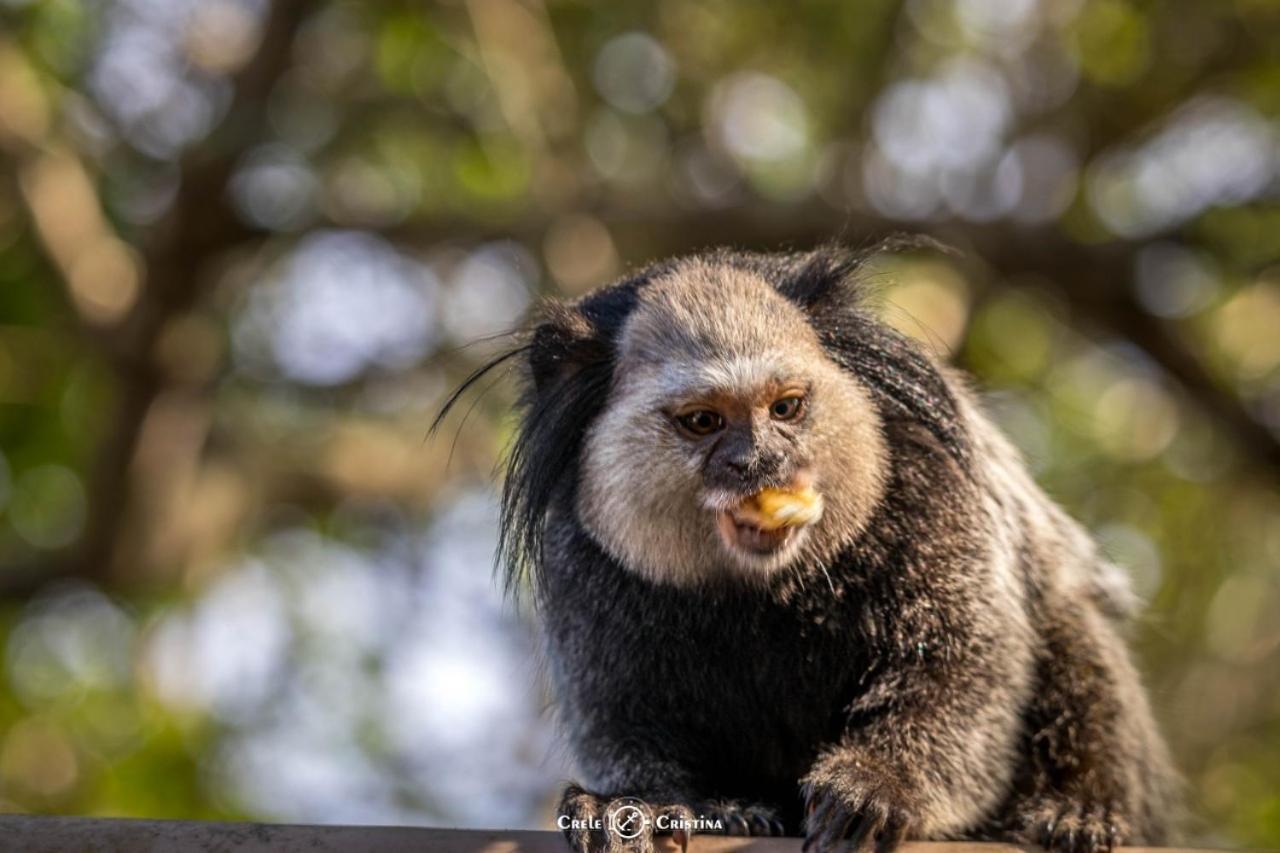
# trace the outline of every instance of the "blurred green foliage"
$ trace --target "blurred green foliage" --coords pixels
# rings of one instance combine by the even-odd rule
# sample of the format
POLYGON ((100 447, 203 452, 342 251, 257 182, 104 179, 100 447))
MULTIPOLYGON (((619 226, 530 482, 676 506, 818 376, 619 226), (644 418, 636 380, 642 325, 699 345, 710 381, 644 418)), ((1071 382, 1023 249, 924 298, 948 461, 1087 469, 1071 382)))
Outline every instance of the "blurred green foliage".
POLYGON ((507 388, 480 398, 466 422, 424 442, 431 413, 487 349, 470 343, 509 329, 539 294, 574 295, 650 258, 721 242, 771 250, 838 237, 860 245, 898 229, 939 234, 967 254, 888 258, 875 270, 885 317, 971 371, 1045 487, 1097 533, 1149 603, 1134 629, 1135 648, 1187 781, 1200 839, 1219 844, 1280 847, 1280 3, 1078 0, 737 3, 685 0, 648 4, 478 0, 437 3, 0 0, 0 626, 5 652, 0 692, 0 808, 54 813, 539 824, 554 781, 534 698, 502 692, 529 645, 523 621, 486 597, 490 474, 509 430, 507 388), (441 634, 417 632, 414 608, 438 607, 441 634))

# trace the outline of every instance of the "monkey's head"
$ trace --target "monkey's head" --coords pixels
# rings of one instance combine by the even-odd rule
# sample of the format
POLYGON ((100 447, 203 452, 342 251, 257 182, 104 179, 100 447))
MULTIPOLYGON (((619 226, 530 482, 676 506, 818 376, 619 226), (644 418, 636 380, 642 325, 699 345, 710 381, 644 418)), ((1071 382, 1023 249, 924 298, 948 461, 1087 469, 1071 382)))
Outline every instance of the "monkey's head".
POLYGON ((758 578, 802 559, 826 560, 856 535, 879 499, 885 478, 886 455, 878 411, 868 392, 829 357, 804 312, 757 272, 699 259, 678 263, 644 287, 616 339, 614 379, 602 411, 587 431, 581 453, 576 506, 579 519, 603 547, 623 565, 654 580, 685 584, 731 574, 758 578), (810 509, 800 523, 768 524, 755 509, 753 499, 767 489, 806 493, 810 509))
POLYGON ((544 532, 550 515, 579 524, 608 554, 629 570, 658 582, 685 585, 736 579, 759 582, 786 568, 819 570, 865 531, 890 482, 895 436, 903 423, 922 426, 930 442, 959 456, 962 451, 954 400, 933 363, 918 348, 862 311, 856 272, 863 258, 834 248, 807 253, 770 255, 718 252, 660 264, 575 302, 549 304, 524 345, 498 358, 471 378, 515 356, 522 359, 528 379, 521 423, 508 460, 503 502, 502 550, 510 568, 542 569, 544 532), (767 498, 787 500, 794 495, 793 506, 769 509, 767 498))

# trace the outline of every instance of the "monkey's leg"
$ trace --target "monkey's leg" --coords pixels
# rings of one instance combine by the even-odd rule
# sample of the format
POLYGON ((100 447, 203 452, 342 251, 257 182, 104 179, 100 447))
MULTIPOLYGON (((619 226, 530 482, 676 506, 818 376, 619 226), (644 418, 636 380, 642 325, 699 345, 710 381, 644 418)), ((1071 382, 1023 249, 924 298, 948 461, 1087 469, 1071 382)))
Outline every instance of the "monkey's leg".
POLYGON ((1174 775, 1150 712, 1138 677, 1112 624, 1090 609, 1062 608, 1045 620, 1044 643, 1038 659, 1037 687, 1027 713, 1030 771, 1029 790, 1014 801, 1005 820, 1011 835, 1017 840, 1071 853, 1102 852, 1120 844, 1160 844, 1172 809, 1174 775))

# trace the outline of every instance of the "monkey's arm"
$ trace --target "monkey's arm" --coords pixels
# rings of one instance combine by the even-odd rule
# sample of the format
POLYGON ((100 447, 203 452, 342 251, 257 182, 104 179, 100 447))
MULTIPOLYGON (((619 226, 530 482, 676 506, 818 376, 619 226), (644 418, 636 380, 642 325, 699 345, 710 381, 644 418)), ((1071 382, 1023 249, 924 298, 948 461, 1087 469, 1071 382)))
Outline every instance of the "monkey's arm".
POLYGON ((866 692, 850 707, 850 724, 841 740, 821 754, 804 780, 808 838, 822 850, 835 847, 837 838, 853 837, 855 849, 875 842, 878 849, 889 849, 904 837, 939 837, 982 830, 1061 851, 1102 851, 1124 843, 1160 844, 1178 800, 1170 761, 1152 718, 1139 681, 1113 625, 1085 601, 1058 601, 1036 611, 1035 658, 1028 660, 997 633, 984 631, 983 620, 951 629, 954 642, 931 658, 927 651, 912 662, 901 656, 881 666, 866 692), (1018 778, 1018 793, 1009 800, 1013 769, 1027 767, 1029 778, 1018 778))
POLYGON ((1037 662, 1036 686, 1026 714, 1026 746, 1031 771, 1029 784, 1010 808, 1006 824, 1018 840, 1064 850, 1093 850, 1125 843, 1159 844, 1165 842, 1169 824, 1176 822, 1177 785, 1169 756, 1157 730, 1138 676, 1112 623, 1090 607, 1071 607, 1061 601, 1041 618, 1043 641, 1037 662))
POLYGON ((571 847, 577 853, 616 849, 651 850, 653 834, 671 834, 683 846, 690 834, 710 832, 744 836, 780 836, 787 833, 778 810, 764 803, 723 800, 721 791, 705 778, 706 762, 696 736, 682 721, 690 715, 683 696, 661 675, 649 671, 640 652, 621 656, 630 666, 597 657, 603 647, 584 643, 566 643, 559 660, 567 660, 569 647, 583 655, 569 669, 580 674, 572 679, 562 673, 560 688, 562 721, 586 784, 569 784, 563 793, 557 815, 571 847), (648 824, 642 838, 626 839, 608 831, 610 815, 628 803, 645 813, 648 824), (677 824, 692 828, 679 830, 677 824))
MULTIPOLYGON (((557 817, 574 853, 620 850, 651 851, 653 834, 671 834, 684 849, 691 834, 709 832, 743 836, 781 836, 787 832, 776 810, 759 804, 706 799, 681 765, 662 754, 658 741, 601 737, 584 743, 580 736, 578 752, 594 782, 594 792, 570 783, 562 794, 557 817), (643 837, 626 838, 611 830, 613 817, 621 809, 639 809, 644 816, 643 837)), ((639 726, 640 731, 655 731, 655 726, 639 726)))
POLYGON ((866 687, 847 708, 848 720, 843 737, 820 754, 802 781, 805 798, 807 838, 821 850, 835 849, 840 838, 852 837, 855 849, 874 840, 880 849, 890 849, 908 834, 915 838, 943 837, 972 828, 996 807, 1008 790, 1016 759, 1020 712, 1030 687, 1032 665, 1027 638, 1010 635, 1020 629, 1019 620, 989 620, 973 602, 940 602, 922 598, 896 601, 877 635, 889 640, 878 645, 879 662, 865 678, 866 687))

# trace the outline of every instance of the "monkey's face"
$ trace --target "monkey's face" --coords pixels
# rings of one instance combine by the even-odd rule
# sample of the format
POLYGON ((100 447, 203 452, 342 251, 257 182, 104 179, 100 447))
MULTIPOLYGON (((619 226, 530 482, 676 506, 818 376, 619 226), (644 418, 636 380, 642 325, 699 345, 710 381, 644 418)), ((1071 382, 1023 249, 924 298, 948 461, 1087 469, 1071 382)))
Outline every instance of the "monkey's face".
POLYGON ((866 390, 828 357, 802 310, 783 298, 769 283, 740 270, 692 261, 647 286, 620 336, 614 381, 606 407, 586 436, 578 503, 578 516, 609 553, 630 569, 656 580, 688 585, 717 576, 734 575, 761 579, 787 566, 824 564, 860 533, 882 494, 887 462, 879 415, 866 390))

